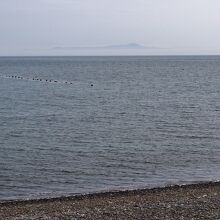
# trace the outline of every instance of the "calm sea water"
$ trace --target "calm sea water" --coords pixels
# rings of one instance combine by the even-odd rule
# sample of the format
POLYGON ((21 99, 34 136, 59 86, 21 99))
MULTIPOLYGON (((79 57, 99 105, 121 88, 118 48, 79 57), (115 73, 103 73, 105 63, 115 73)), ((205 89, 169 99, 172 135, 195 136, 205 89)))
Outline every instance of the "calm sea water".
POLYGON ((19 198, 42 197, 92 192, 103 190, 160 186, 168 184, 187 183, 196 181, 219 180, 220 172, 220 57, 194 57, 62 57, 0 58, 0 200, 19 198))

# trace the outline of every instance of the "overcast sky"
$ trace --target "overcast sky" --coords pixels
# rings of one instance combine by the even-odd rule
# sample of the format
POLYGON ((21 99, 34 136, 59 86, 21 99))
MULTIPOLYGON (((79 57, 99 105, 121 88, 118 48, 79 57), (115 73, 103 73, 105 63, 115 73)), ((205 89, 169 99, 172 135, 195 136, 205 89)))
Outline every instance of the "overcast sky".
POLYGON ((0 55, 94 55, 127 55, 135 55, 185 54, 220 54, 220 0, 0 0, 0 55), (114 49, 108 50, 103 48, 109 45, 120 45, 130 43, 137 43, 146 46, 146 49, 114 49), (103 47, 101 49, 89 49, 88 47, 103 47), (73 47, 87 47, 86 49, 77 49, 73 47))

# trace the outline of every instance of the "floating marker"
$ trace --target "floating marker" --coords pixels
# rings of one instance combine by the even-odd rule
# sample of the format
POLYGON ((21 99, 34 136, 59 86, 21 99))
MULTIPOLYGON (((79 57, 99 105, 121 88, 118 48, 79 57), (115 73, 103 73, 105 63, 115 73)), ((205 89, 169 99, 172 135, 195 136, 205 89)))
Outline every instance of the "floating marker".
MULTIPOLYGON (((51 80, 47 79, 44 79, 32 77, 32 78, 25 77, 14 75, 9 76, 5 75, 0 75, 0 77, 5 78, 12 78, 26 80, 39 81, 43 82, 60 83, 72 85, 74 83, 66 81, 61 81, 50 79, 51 80)), ((93 84, 89 84, 92 86, 93 86, 93 84)))

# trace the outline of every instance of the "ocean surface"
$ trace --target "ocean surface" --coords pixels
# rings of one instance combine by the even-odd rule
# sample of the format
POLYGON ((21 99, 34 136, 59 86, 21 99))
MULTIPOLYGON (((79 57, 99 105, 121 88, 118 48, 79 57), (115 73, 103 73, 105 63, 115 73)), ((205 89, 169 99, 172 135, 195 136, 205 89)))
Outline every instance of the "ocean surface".
POLYGON ((0 57, 0 200, 47 197, 120 189, 152 187, 173 184, 182 184, 201 181, 220 180, 220 56, 165 56, 163 57, 0 57))

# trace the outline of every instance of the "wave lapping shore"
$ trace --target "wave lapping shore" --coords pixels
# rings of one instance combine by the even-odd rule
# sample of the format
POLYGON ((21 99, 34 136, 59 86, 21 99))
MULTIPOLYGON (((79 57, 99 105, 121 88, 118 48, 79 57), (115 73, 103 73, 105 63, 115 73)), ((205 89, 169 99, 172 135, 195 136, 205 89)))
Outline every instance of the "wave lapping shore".
POLYGON ((209 182, 207 183, 203 183, 178 186, 172 186, 161 188, 135 190, 114 192, 109 192, 58 198, 21 201, 10 201, 0 203, 0 219, 54 219, 168 219, 220 219, 220 182, 209 182))

